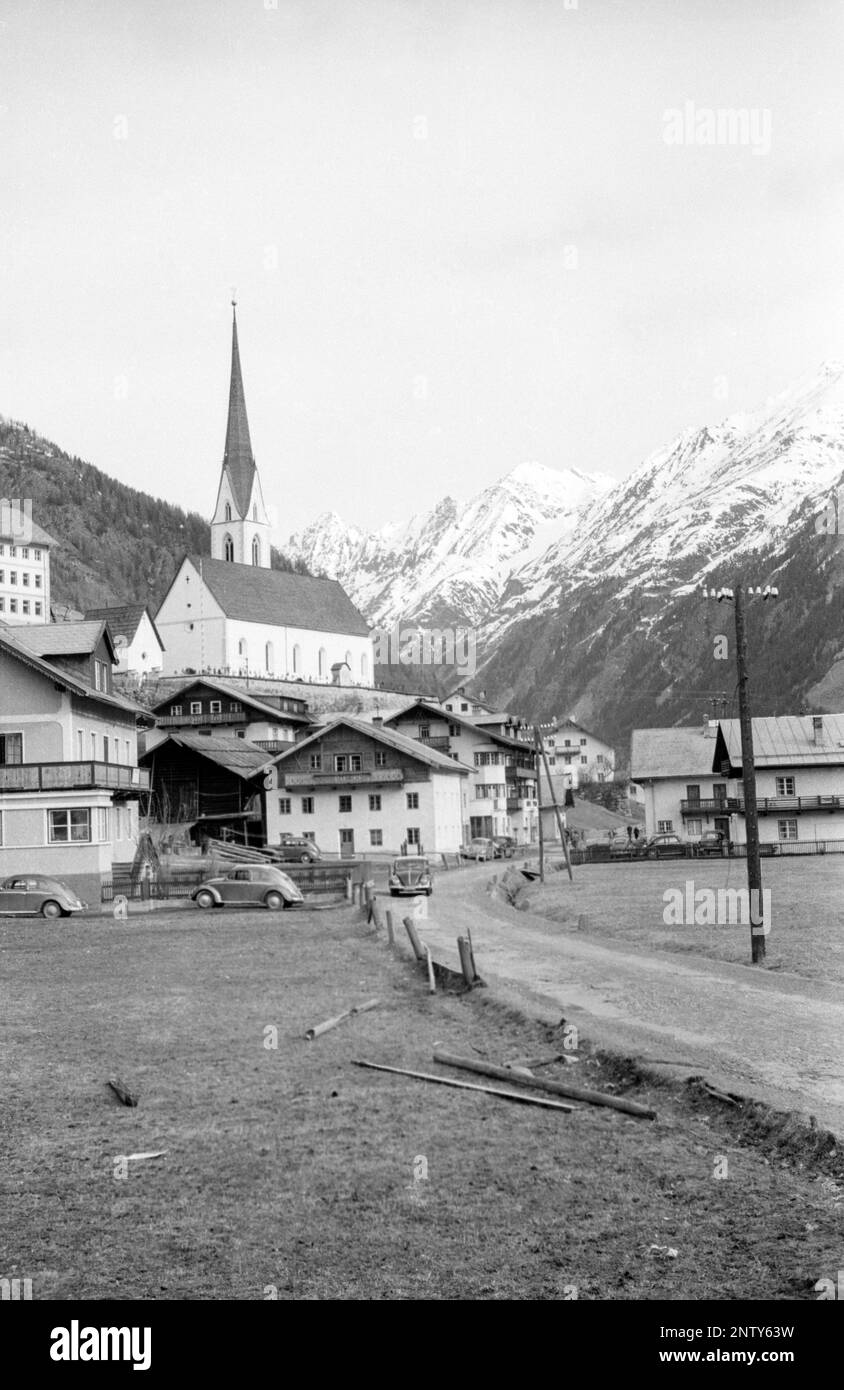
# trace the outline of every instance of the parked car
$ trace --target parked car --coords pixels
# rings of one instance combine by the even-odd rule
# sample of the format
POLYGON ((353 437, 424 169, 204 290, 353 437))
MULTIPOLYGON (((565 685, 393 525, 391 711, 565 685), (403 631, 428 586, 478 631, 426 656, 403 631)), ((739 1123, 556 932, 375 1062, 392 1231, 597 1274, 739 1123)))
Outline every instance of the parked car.
POLYGON ((489 837, 474 837, 460 852, 461 858, 483 861, 495 859, 495 847, 493 839, 489 837))
POLYGON ((80 900, 74 891, 59 880, 39 875, 22 875, 5 878, 0 884, 0 915, 41 915, 46 918, 56 918, 85 910, 88 905, 80 900))
POLYGON ((493 836, 494 858, 511 858, 516 852, 516 842, 514 838, 510 836, 493 836))
POLYGON ((313 842, 303 837, 290 834, 282 834, 279 845, 271 847, 275 856, 282 862, 297 862, 306 863, 321 859, 322 855, 318 846, 313 842))
POLYGON ((639 852, 641 856, 652 859, 673 858, 682 858, 687 856, 687 847, 677 834, 669 833, 663 833, 652 836, 645 841, 639 852))
POLYGON ((729 852, 729 840, 723 831, 711 829, 704 831, 695 848, 696 854, 702 857, 713 856, 722 856, 725 851, 729 852))
POLYGON ((232 869, 225 875, 208 879, 199 885, 191 896, 200 908, 209 908, 224 905, 264 906, 271 910, 286 909, 304 901, 302 893, 290 877, 281 870, 269 865, 242 865, 232 869))
POLYGON ((428 896, 432 895, 432 880, 428 859, 421 857, 401 857, 395 859, 392 863, 388 886, 391 896, 397 896, 407 894, 424 894, 428 896))

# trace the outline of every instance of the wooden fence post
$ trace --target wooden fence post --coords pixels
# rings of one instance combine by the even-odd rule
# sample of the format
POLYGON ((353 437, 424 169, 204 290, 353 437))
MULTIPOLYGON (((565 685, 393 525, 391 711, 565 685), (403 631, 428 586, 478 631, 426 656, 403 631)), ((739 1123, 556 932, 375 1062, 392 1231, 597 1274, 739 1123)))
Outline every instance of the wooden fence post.
POLYGON ((425 961, 425 954, 414 923, 412 917, 404 917, 403 922, 406 929, 417 960, 421 961, 425 961))
POLYGON ((385 910, 386 928, 387 929, 388 945, 392 947, 395 943, 393 916, 391 910, 385 910))

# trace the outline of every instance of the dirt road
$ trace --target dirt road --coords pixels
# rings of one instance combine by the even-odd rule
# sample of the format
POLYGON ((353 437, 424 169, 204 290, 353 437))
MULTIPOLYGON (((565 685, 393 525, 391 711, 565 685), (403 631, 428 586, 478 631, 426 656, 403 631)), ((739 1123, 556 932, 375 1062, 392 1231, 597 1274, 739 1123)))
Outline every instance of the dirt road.
POLYGON ((844 987, 789 974, 711 960, 703 957, 646 951, 614 940, 586 937, 545 918, 518 911, 490 897, 484 888, 495 870, 486 866, 438 878, 422 934, 434 949, 454 951, 456 936, 471 928, 478 970, 486 981, 564 1014, 593 1042, 645 1059, 675 1059, 691 1065, 671 1067, 672 1075, 703 1074, 715 1086, 759 1099, 780 1109, 814 1114, 819 1124, 844 1137, 844 987))

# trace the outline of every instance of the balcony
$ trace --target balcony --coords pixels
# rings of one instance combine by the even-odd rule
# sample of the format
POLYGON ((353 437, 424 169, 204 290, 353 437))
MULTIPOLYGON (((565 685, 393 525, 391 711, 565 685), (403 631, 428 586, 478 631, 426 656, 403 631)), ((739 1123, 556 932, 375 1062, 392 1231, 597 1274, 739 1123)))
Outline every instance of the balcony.
POLYGON ((450 753, 450 739, 446 736, 432 736, 434 737, 421 738, 417 740, 425 747, 446 755, 450 753))
MULTIPOLYGON (((757 797, 757 807, 759 815, 780 814, 792 814, 810 811, 824 811, 832 813, 844 809, 844 796, 830 795, 757 797)), ((742 797, 721 799, 701 799, 697 801, 681 800, 681 815, 695 817, 703 815, 726 815, 732 812, 743 814, 745 809, 742 797)))
POLYGON ((249 740, 252 744, 270 753, 277 753, 289 750, 293 745, 293 740, 270 739, 266 740, 249 740))
MULTIPOLYGON (((247 722, 247 714, 241 711, 237 712, 156 716, 156 725, 160 727, 222 725, 247 722)), ((281 723, 277 719, 275 723, 281 723)))
POLYGON ((508 796, 506 806, 507 811, 510 815, 516 813, 524 809, 525 801, 523 798, 509 798, 508 796))
POLYGON ((373 768, 347 772, 313 770, 308 772, 298 773, 285 772, 283 778, 285 788, 307 787, 316 789, 327 787, 350 786, 361 784, 375 784, 388 782, 401 783, 405 780, 403 768, 373 768))
POLYGON ((118 764, 90 762, 32 763, 0 766, 0 793, 98 789, 135 794, 149 789, 150 778, 149 769, 118 764))

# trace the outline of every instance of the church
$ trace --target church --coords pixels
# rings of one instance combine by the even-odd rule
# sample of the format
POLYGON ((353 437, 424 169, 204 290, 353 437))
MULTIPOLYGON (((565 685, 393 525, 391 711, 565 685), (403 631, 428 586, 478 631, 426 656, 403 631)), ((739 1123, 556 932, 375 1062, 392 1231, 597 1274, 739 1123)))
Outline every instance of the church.
POLYGON ((321 682, 337 681, 340 672, 344 683, 371 685, 373 674, 372 645, 368 625, 338 582, 272 569, 270 527, 250 439, 239 350, 236 308, 233 302, 231 377, 224 457, 211 528, 211 556, 185 555, 156 615, 155 624, 164 646, 163 673, 202 672, 321 682))

